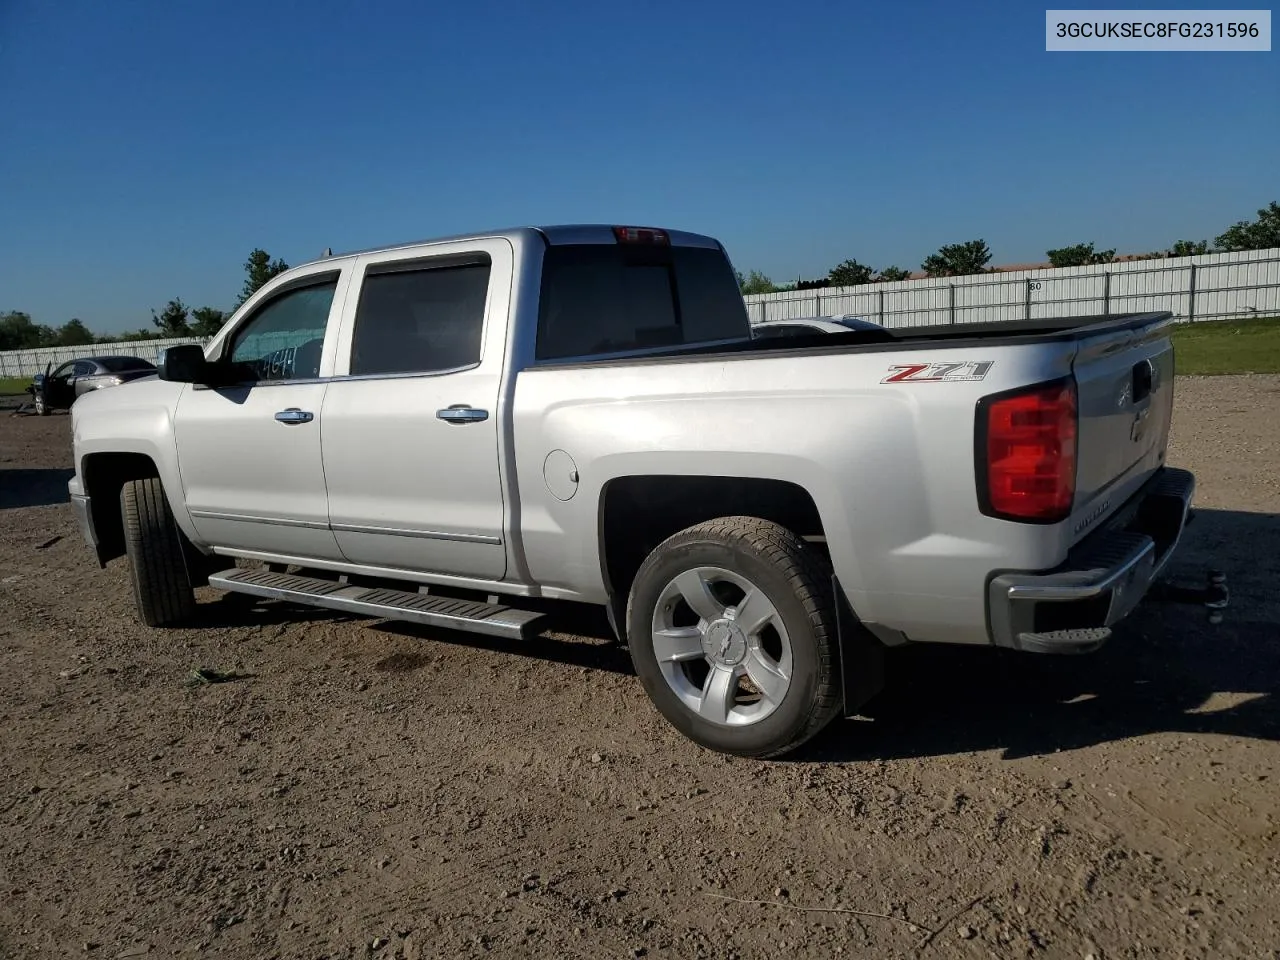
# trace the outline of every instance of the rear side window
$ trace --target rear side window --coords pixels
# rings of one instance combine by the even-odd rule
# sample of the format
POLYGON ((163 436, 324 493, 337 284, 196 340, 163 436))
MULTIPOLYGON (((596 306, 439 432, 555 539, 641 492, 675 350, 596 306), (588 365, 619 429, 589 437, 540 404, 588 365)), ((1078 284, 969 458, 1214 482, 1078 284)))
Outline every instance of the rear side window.
POLYGON ((621 245, 566 245, 549 247, 544 260, 536 354, 537 359, 546 360, 750 337, 745 307, 732 268, 721 250, 685 247, 632 247, 621 245))
POLYGON ((350 375, 370 375, 404 373, 432 373, 472 366, 480 362, 482 333, 490 270, 488 261, 444 266, 421 267, 368 273, 364 280, 354 322, 350 375))

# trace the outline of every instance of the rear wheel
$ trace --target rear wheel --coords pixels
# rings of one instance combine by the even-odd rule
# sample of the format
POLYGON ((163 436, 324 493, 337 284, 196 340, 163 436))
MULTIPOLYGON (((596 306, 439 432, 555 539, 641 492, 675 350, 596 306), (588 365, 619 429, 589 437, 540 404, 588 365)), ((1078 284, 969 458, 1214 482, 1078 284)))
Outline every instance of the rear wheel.
POLYGON ((636 671, 659 712, 687 737, 710 749, 743 756, 768 757, 787 753, 815 735, 839 712, 840 692, 831 579, 825 561, 796 534, 774 523, 751 517, 726 517, 693 526, 669 538, 646 559, 633 582, 627 614, 629 644, 636 671))
POLYGON ((185 538, 174 519, 159 478, 153 477, 126 482, 120 492, 126 552, 130 565, 136 606, 142 622, 153 627, 171 626, 189 620, 195 613, 195 598, 187 563, 185 538))

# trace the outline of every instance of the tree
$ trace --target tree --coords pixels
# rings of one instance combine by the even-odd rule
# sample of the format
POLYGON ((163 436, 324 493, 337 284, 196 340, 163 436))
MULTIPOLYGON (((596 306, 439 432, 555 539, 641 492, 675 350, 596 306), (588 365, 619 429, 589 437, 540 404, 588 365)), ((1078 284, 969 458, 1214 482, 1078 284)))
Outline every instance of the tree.
POLYGON ((1115 256, 1115 249, 1095 251, 1094 244, 1090 242, 1077 244, 1061 248, 1048 250, 1047 255, 1053 267, 1067 267, 1102 264, 1114 262, 1115 256))
POLYGON ((189 311, 185 304, 179 298, 171 299, 159 315, 152 311, 152 322, 160 331, 162 336, 166 338, 186 337, 190 335, 189 318, 189 311))
POLYGON ((212 307, 205 306, 196 308, 191 311, 192 322, 190 326, 191 334, 200 337, 211 337, 218 332, 227 318, 226 312, 212 307))
POLYGON ((288 264, 279 259, 272 260, 267 252, 259 248, 255 248, 249 255, 244 265, 247 276, 237 305, 244 303, 259 289, 274 277, 288 269, 288 264))
POLYGON ((753 270, 745 277, 738 273, 740 290, 744 296, 777 292, 777 288, 769 278, 759 271, 753 270))
POLYGON ((81 320, 73 318, 57 330, 55 334, 56 344, 62 346, 76 346, 92 344, 96 342, 94 336, 81 320))
POLYGON ((909 279, 911 273, 907 270, 896 266, 890 266, 881 270, 877 279, 884 282, 900 281, 909 279))
POLYGON ((1210 250, 1209 242, 1202 240, 1198 241, 1178 240, 1173 244, 1168 253, 1169 257, 1178 257, 1208 254, 1210 250))
POLYGON ((1215 239, 1219 248, 1225 251, 1253 250, 1280 247, 1280 204, 1273 200, 1269 206, 1258 210, 1257 222, 1239 221, 1215 239))
POLYGON ((927 257, 921 267, 929 277, 958 276, 985 273, 987 264, 991 258, 991 253, 984 240, 978 239, 962 243, 942 246, 938 252, 927 257))
POLYGON ((872 268, 861 264, 853 259, 848 259, 830 270, 829 277, 832 286, 840 287, 860 285, 871 282, 874 272, 872 268))
POLYGON ((53 345, 56 335, 52 328, 45 325, 36 325, 28 313, 20 311, 10 311, 0 315, 0 350, 29 349, 53 345))

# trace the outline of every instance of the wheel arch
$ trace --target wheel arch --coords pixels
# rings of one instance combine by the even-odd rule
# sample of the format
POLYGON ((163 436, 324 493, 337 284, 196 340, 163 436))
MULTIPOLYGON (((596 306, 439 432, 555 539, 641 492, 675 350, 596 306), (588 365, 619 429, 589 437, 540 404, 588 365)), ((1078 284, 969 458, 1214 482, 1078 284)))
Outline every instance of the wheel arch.
POLYGON ((605 483, 600 494, 597 532, 601 575, 609 600, 610 616, 619 639, 623 639, 625 605, 633 578, 650 552, 671 535, 696 524, 724 516, 753 516, 774 522, 825 548, 825 528, 816 500, 803 486, 788 480, 744 476, 648 473, 618 476, 605 483))

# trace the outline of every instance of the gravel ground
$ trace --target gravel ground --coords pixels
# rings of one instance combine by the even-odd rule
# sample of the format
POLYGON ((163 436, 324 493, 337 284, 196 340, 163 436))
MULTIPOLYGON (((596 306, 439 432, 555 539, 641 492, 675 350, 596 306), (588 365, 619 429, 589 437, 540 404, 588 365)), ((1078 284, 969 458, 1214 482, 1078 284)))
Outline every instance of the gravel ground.
POLYGON ((0 418, 0 957, 780 957, 1280 958, 1280 705, 1280 607, 1275 590, 1280 552, 1280 377, 1180 379, 1171 462, 1198 472, 1200 510, 1173 573, 1197 583, 1210 563, 1229 571, 1233 605, 1223 626, 1210 627, 1196 607, 1144 606, 1102 652, 1078 659, 999 655, 995 651, 912 648, 892 655, 889 687, 859 720, 838 722, 796 759, 770 763, 729 759, 696 749, 659 720, 600 622, 582 622, 523 645, 206 595, 207 627, 157 632, 137 625, 122 563, 98 571, 78 538, 64 489, 71 457, 66 416, 0 418), (239 672, 236 682, 190 687, 183 683, 199 666, 239 672))

